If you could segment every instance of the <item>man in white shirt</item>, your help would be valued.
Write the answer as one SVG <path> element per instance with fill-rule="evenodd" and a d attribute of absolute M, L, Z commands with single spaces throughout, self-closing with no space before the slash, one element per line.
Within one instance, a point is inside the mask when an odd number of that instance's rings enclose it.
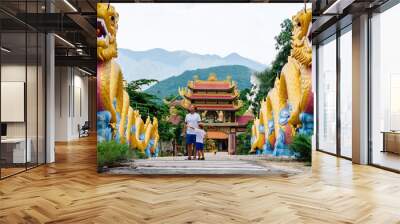
<path fill-rule="evenodd" d="M 194 155 L 194 159 L 196 159 L 196 155 L 194 153 L 194 149 L 196 141 L 196 134 L 195 129 L 199 128 L 199 123 L 201 119 L 199 114 L 195 112 L 195 110 L 194 106 L 190 106 L 189 111 L 190 113 L 187 114 L 185 118 L 186 139 L 186 146 L 188 153 L 188 160 L 191 160 L 192 152 Z"/>

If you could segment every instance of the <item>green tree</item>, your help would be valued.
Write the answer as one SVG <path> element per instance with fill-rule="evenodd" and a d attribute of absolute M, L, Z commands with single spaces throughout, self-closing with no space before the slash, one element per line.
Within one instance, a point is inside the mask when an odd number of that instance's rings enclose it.
<path fill-rule="evenodd" d="M 248 123 L 246 127 L 246 131 L 245 132 L 238 135 L 237 142 L 237 152 L 235 152 L 239 155 L 248 155 L 251 148 L 251 136 L 253 121 L 252 121 Z"/>
<path fill-rule="evenodd" d="M 157 117 L 158 121 L 160 140 L 163 141 L 168 141 L 175 137 L 174 128 L 166 119 L 169 114 L 169 109 L 168 105 L 164 103 L 156 96 L 142 91 L 142 87 L 159 81 L 152 79 L 140 79 L 132 81 L 127 84 L 126 90 L 130 98 L 130 104 L 132 108 L 139 110 L 143 120 L 147 119 L 147 115 L 151 118 Z"/>
<path fill-rule="evenodd" d="M 126 87 L 126 90 L 129 96 L 130 100 L 130 104 L 132 108 L 139 110 L 141 115 L 144 116 L 141 118 L 145 119 L 149 114 L 152 118 L 159 109 L 160 109 L 156 102 L 158 99 L 157 97 L 151 94 L 146 93 L 142 91 L 142 86 L 146 86 L 159 81 L 152 79 L 138 79 L 140 80 L 135 80 L 128 83 Z"/>
<path fill-rule="evenodd" d="M 292 30 L 293 26 L 291 20 L 285 19 L 281 24 L 281 31 L 278 36 L 275 37 L 276 42 L 275 47 L 278 53 L 273 61 L 269 67 L 263 71 L 255 74 L 259 81 L 259 86 L 258 91 L 255 96 L 253 103 L 252 101 L 253 111 L 254 115 L 258 115 L 257 114 L 260 108 L 260 103 L 267 95 L 269 91 L 273 88 L 276 77 L 279 77 L 283 66 L 287 63 L 287 59 L 290 54 L 291 48 L 291 42 Z"/>
<path fill-rule="evenodd" d="M 248 88 L 244 88 L 246 89 L 241 90 L 239 94 L 239 100 L 241 100 L 243 104 L 243 105 L 236 113 L 237 116 L 241 116 L 242 115 L 246 112 L 250 105 L 250 100 L 249 102 L 248 98 L 250 94 L 250 89 Z"/>

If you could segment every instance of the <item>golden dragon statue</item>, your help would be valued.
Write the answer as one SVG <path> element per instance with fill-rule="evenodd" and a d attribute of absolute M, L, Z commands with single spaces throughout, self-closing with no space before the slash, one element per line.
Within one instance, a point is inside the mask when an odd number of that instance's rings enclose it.
<path fill-rule="evenodd" d="M 112 5 L 105 3 L 97 3 L 97 27 L 96 31 L 97 35 L 97 105 L 98 109 L 97 116 L 98 142 L 113 140 L 122 144 L 127 144 L 133 149 L 137 149 L 143 152 L 148 156 L 157 156 L 159 136 L 158 131 L 158 122 L 155 117 L 151 123 L 149 116 L 144 124 L 138 110 L 133 109 L 130 105 L 129 95 L 125 89 L 123 75 L 120 67 L 115 60 L 118 54 L 117 49 L 116 36 L 118 28 L 118 14 Z"/>
<path fill-rule="evenodd" d="M 292 24 L 293 24 L 291 45 L 292 49 L 288 61 L 281 70 L 280 76 L 276 78 L 273 89 L 268 92 L 267 96 L 261 103 L 261 107 L 259 113 L 259 118 L 255 119 L 252 129 L 252 140 L 251 151 L 258 153 L 271 154 L 277 156 L 285 155 L 290 156 L 295 155 L 288 147 L 291 143 L 294 136 L 299 133 L 313 135 L 313 99 L 311 70 L 312 56 L 312 47 L 309 38 L 309 34 L 311 27 L 311 22 L 312 16 L 311 9 L 306 10 L 302 10 L 292 17 Z"/>

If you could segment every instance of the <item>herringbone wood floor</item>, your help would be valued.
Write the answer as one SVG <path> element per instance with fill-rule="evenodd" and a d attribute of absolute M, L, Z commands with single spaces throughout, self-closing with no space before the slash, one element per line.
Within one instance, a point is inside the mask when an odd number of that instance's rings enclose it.
<path fill-rule="evenodd" d="M 172 223 L 375 223 L 400 223 L 400 175 L 381 170 L 373 167 L 353 165 L 348 161 L 320 153 L 315 152 L 312 172 L 289 177 L 232 176 L 228 177 L 192 176 L 181 177 L 163 176 L 105 176 L 96 173 L 96 156 L 95 141 L 92 137 L 81 141 L 57 145 L 57 163 L 40 167 L 7 179 L 0 181 L 0 223 Z"/>

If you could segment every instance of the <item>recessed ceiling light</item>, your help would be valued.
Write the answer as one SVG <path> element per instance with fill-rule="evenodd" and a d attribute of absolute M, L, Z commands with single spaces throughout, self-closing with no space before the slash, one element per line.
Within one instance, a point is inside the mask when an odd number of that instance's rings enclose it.
<path fill-rule="evenodd" d="M 356 0 L 337 0 L 332 4 L 322 13 L 323 15 L 336 14 L 336 15 L 344 13 L 343 12 L 343 10 L 353 3 Z"/>
<path fill-rule="evenodd" d="M 58 39 L 62 41 L 66 44 L 73 48 L 75 48 L 75 45 L 74 45 L 70 42 L 60 36 L 56 34 L 53 35 L 58 38 Z"/>
<path fill-rule="evenodd" d="M 7 53 L 10 53 L 12 51 L 6 48 L 2 47 L 0 48 L 2 52 L 3 51 Z"/>
<path fill-rule="evenodd" d="M 64 0 L 65 4 L 67 4 L 73 11 L 78 12 L 78 11 L 68 0 Z"/>
<path fill-rule="evenodd" d="M 90 76 L 93 75 L 91 73 L 78 67 L 78 71 L 79 70 L 84 73 Z"/>

